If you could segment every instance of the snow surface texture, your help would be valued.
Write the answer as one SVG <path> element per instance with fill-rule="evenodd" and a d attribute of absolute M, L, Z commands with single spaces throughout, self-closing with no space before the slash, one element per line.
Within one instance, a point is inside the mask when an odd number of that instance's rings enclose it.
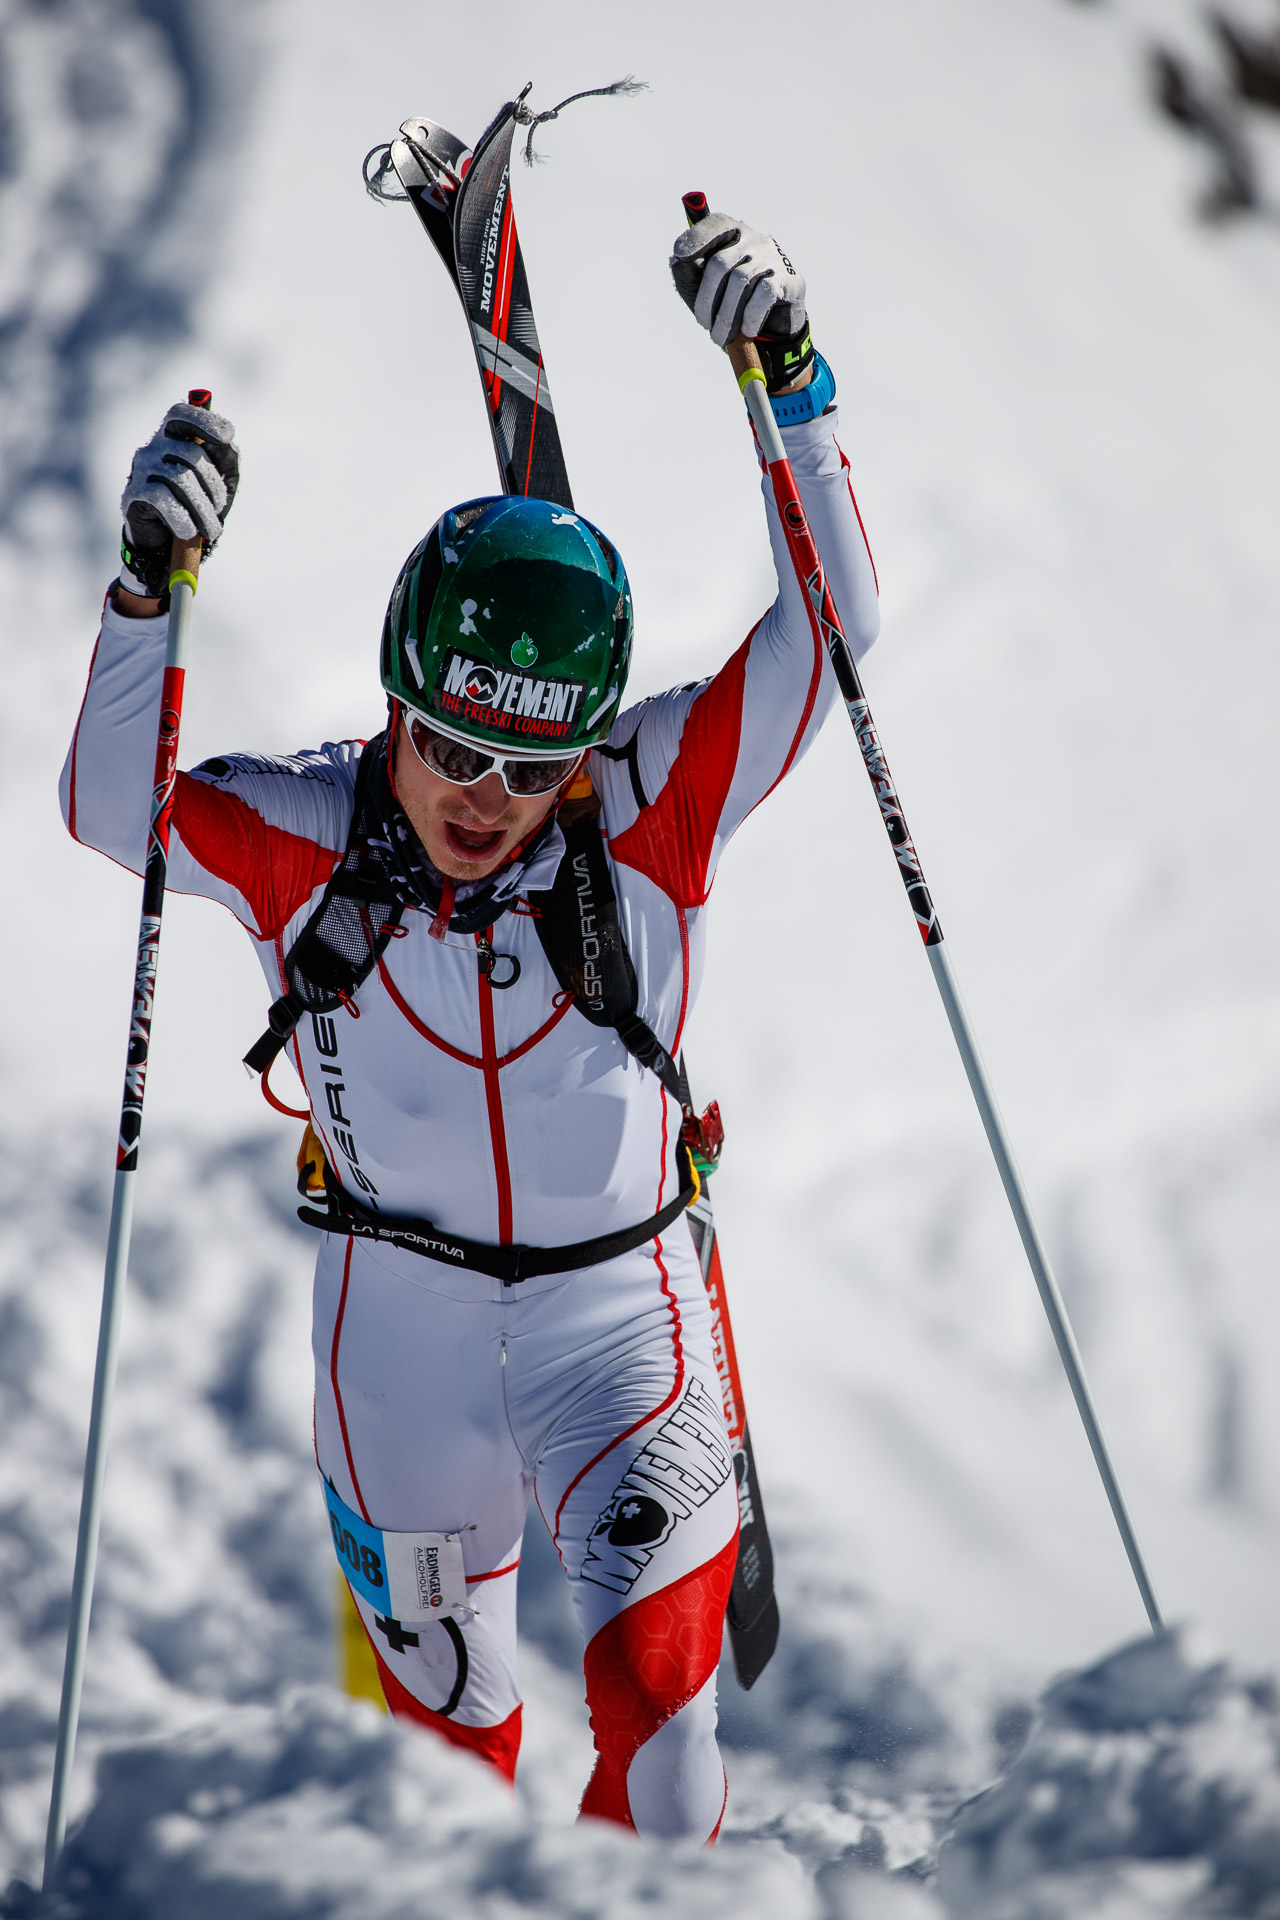
<path fill-rule="evenodd" d="M 937 1888 L 947 1913 L 993 1920 L 1056 1920 L 1056 1916 L 1277 1914 L 1280 1906 L 1280 1704 L 1274 1680 L 1243 1682 L 1191 1636 L 1169 1632 L 1128 1647 L 1089 1671 L 1068 1676 L 1047 1690 L 1040 1722 L 1003 1781 L 960 1812 L 942 1851 Z"/>
<path fill-rule="evenodd" d="M 766 97 L 757 58 L 774 16 L 728 45 L 717 14 L 653 0 L 640 20 L 574 0 L 494 7 L 483 59 L 469 18 L 389 0 L 370 21 L 327 0 L 217 9 L 63 1 L 0 10 L 5 95 L 0 587 L 5 599 L 0 805 L 23 936 L 0 949 L 0 1193 L 0 1879 L 38 1876 L 91 1372 L 138 887 L 66 841 L 52 789 L 77 704 L 129 453 L 176 395 L 204 383 L 239 427 L 246 481 L 200 596 L 183 757 L 368 732 L 380 722 L 373 654 L 388 580 L 440 508 L 493 485 L 486 432 L 452 294 L 410 216 L 366 202 L 357 162 L 411 111 L 473 133 L 526 77 L 542 104 L 631 70 L 652 86 L 633 103 L 585 102 L 541 131 L 542 171 L 516 171 L 514 195 L 577 496 L 627 554 L 640 618 L 636 693 L 709 670 L 738 642 L 768 592 L 751 454 L 733 386 L 669 289 L 664 260 L 690 185 L 775 232 L 805 269 L 884 589 L 885 630 L 867 684 L 969 1002 L 1040 1211 L 1166 1608 L 1210 1631 L 1149 1642 L 855 758 L 839 721 L 744 832 L 721 871 L 707 980 L 688 1046 L 698 1092 L 722 1100 L 731 1140 L 715 1192 L 761 1471 L 778 1548 L 783 1640 L 752 1695 L 721 1685 L 730 1812 L 713 1856 L 664 1855 L 571 1822 L 590 1764 L 578 1652 L 549 1550 L 534 1525 L 521 1575 L 527 1741 L 514 1802 L 466 1760 L 341 1699 L 329 1684 L 332 1575 L 309 1446 L 308 1236 L 292 1219 L 293 1128 L 266 1115 L 237 1060 L 262 1025 L 263 985 L 238 929 L 200 902 L 168 906 L 128 1311 L 61 1913 L 68 1920 L 192 1916 L 776 1914 L 839 1920 L 1277 1914 L 1277 1713 L 1264 1673 L 1280 1666 L 1280 1309 L 1276 1301 L 1280 910 L 1270 887 L 1276 818 L 1280 237 L 1270 216 L 1207 227 L 1195 218 L 1205 158 L 1149 109 L 1145 57 L 1156 36 L 1203 64 L 1209 43 L 1185 0 L 822 0 L 806 16 L 823 56 Z M 1280 191 L 1274 128 L 1250 121 L 1265 192 Z M 625 392 L 647 343 L 662 396 Z M 1237 16 L 1269 27 L 1271 0 L 1228 0 Z"/>
<path fill-rule="evenodd" d="M 244 0 L 221 0 L 216 27 L 197 0 L 59 0 L 53 5 L 12 0 L 0 12 L 0 398 L 6 421 L 0 444 L 0 532 L 23 531 L 24 514 L 41 488 L 54 488 L 90 506 L 89 441 L 107 391 L 136 384 L 154 353 L 185 337 L 220 234 L 219 200 L 250 88 Z"/>

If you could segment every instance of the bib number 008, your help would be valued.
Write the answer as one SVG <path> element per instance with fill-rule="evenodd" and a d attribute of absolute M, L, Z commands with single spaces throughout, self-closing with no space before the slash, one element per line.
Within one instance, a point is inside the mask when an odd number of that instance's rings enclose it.
<path fill-rule="evenodd" d="M 460 1537 L 457 1533 L 399 1532 L 377 1528 L 351 1509 L 327 1483 L 323 1485 L 334 1545 L 342 1571 L 355 1592 L 382 1613 L 405 1622 L 425 1622 L 448 1615 L 467 1616 L 478 1611 L 468 1600 Z"/>

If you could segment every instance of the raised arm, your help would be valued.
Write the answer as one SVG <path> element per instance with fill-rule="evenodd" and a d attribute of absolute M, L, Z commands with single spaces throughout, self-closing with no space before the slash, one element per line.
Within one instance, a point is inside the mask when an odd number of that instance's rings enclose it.
<path fill-rule="evenodd" d="M 86 691 L 59 785 L 63 815 L 72 836 L 140 873 L 146 849 L 151 779 L 167 633 L 167 558 L 172 535 L 215 543 L 234 494 L 239 465 L 230 423 L 206 411 L 172 407 L 158 432 L 136 456 L 122 502 L 125 518 L 121 576 L 109 588 Z M 177 775 L 170 843 L 169 886 L 173 891 L 201 893 L 227 905 L 257 939 L 273 939 L 310 894 L 327 879 L 344 845 L 354 773 L 353 753 L 346 745 L 284 760 L 238 754 Z M 198 446 L 183 432 L 198 425 L 204 443 Z"/>
<path fill-rule="evenodd" d="M 732 832 L 808 748 L 837 691 L 825 650 L 816 639 L 766 481 L 763 492 L 778 581 L 777 599 L 736 652 L 713 679 L 660 696 L 622 715 L 602 753 L 607 761 L 625 761 L 629 787 L 610 769 L 606 774 L 615 828 L 611 844 L 615 859 L 644 871 L 684 907 L 705 900 L 721 850 Z M 804 308 L 805 284 L 774 242 L 726 216 L 712 214 L 677 241 L 673 269 L 677 288 L 718 345 L 771 324 L 777 330 L 760 338 L 774 408 L 851 649 L 861 658 L 880 627 L 875 569 L 849 479 L 849 464 L 836 441 L 835 378 L 812 346 Z"/>

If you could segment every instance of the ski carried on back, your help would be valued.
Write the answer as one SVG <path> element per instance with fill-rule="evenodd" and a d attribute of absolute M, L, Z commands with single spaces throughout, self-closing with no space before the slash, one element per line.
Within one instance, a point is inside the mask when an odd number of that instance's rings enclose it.
<path fill-rule="evenodd" d="M 511 202 L 509 157 L 526 90 L 502 109 L 472 150 L 436 122 L 417 116 L 403 122 L 398 139 L 371 153 L 365 161 L 365 182 L 376 199 L 409 199 L 463 301 L 488 407 L 491 434 L 504 492 L 548 500 L 571 509 L 573 502 L 542 356 Z M 756 1474 L 705 1171 L 719 1150 L 719 1116 L 714 1107 L 699 1121 L 686 1105 L 686 1140 L 701 1170 L 701 1190 L 688 1215 L 711 1305 L 713 1350 L 736 1471 L 740 1516 L 738 1559 L 727 1612 L 730 1643 L 739 1684 L 750 1689 L 774 1653 L 779 1627 L 771 1548 Z M 404 188 L 403 195 L 385 189 L 392 174 Z"/>
<path fill-rule="evenodd" d="M 737 1679 L 748 1690 L 769 1662 L 776 1645 L 780 1621 L 773 1580 L 773 1556 L 758 1483 L 709 1190 L 706 1156 L 717 1157 L 724 1138 L 717 1102 L 699 1119 L 694 1119 L 691 1098 L 683 1135 L 700 1174 L 700 1190 L 687 1215 L 711 1307 L 712 1347 L 734 1465 L 739 1505 L 739 1545 L 726 1618 Z M 686 1089 L 688 1085 L 683 1056 L 679 1062 Z"/>
<path fill-rule="evenodd" d="M 520 99 L 504 107 L 472 151 L 438 124 L 421 116 L 405 121 L 389 152 L 389 161 L 457 288 L 465 310 L 487 403 L 496 459 L 505 493 L 544 499 L 572 509 L 573 504 L 536 330 L 510 197 L 510 153 Z"/>

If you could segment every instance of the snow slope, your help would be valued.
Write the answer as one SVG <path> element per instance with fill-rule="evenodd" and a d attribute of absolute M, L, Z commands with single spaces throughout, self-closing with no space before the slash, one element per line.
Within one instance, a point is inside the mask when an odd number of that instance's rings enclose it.
<path fill-rule="evenodd" d="M 1202 163 L 1144 104 L 1142 50 L 1152 32 L 1204 45 L 1182 0 L 868 0 L 807 10 L 816 57 L 772 56 L 776 18 L 654 5 L 632 18 L 566 0 L 474 18 L 388 0 L 377 26 L 331 4 L 192 10 L 64 5 L 0 16 L 16 127 L 0 192 L 4 266 L 5 683 L 0 804 L 25 938 L 5 945 L 2 1294 L 0 1873 L 35 1874 L 51 1748 L 137 898 L 134 883 L 66 842 L 52 788 L 75 710 L 128 452 L 177 392 L 205 383 L 239 426 L 246 481 L 202 591 L 184 749 L 282 748 L 379 724 L 373 648 L 388 580 L 439 507 L 491 485 L 488 442 L 456 311 L 409 214 L 364 199 L 358 159 L 412 110 L 472 132 L 529 76 L 539 104 L 632 70 L 652 84 L 634 103 L 583 102 L 538 135 L 548 166 L 516 177 L 516 201 L 575 490 L 628 556 L 641 618 L 637 692 L 704 671 L 735 645 L 769 590 L 747 433 L 728 377 L 670 293 L 663 261 L 689 185 L 775 229 L 804 267 L 883 584 L 885 623 L 867 685 L 1171 1619 L 1204 1622 L 1226 1659 L 1183 1637 L 1104 1658 L 1143 1624 L 848 737 L 838 720 L 729 853 L 689 1052 L 698 1092 L 720 1096 L 731 1137 L 716 1196 L 758 1451 L 780 1546 L 784 1641 L 751 1697 L 724 1686 L 731 1817 L 712 1860 L 664 1859 L 568 1826 L 590 1760 L 570 1630 L 535 1540 L 526 1572 L 528 1748 L 515 1808 L 466 1767 L 327 1690 L 330 1571 L 308 1464 L 307 1236 L 291 1223 L 291 1128 L 265 1113 L 236 1062 L 261 1025 L 262 987 L 237 929 L 201 903 L 173 901 L 166 926 L 139 1217 L 76 1806 L 92 1810 L 66 1883 L 66 1914 L 264 1914 L 717 1911 L 847 1915 L 1265 1912 L 1280 1870 L 1256 1834 L 1274 1827 L 1276 1709 L 1257 1672 L 1280 1664 L 1280 1415 L 1276 1410 L 1277 909 L 1267 884 L 1277 808 L 1275 467 L 1280 254 L 1274 223 L 1205 229 L 1190 216 Z M 1102 1676 L 1060 1685 L 996 1793 L 961 1815 L 929 1880 L 954 1810 L 1018 1751 L 1036 1693 L 1064 1666 Z M 166 142 L 189 127 L 194 164 L 164 195 Z M 67 161 L 86 125 L 92 169 Z"/>

